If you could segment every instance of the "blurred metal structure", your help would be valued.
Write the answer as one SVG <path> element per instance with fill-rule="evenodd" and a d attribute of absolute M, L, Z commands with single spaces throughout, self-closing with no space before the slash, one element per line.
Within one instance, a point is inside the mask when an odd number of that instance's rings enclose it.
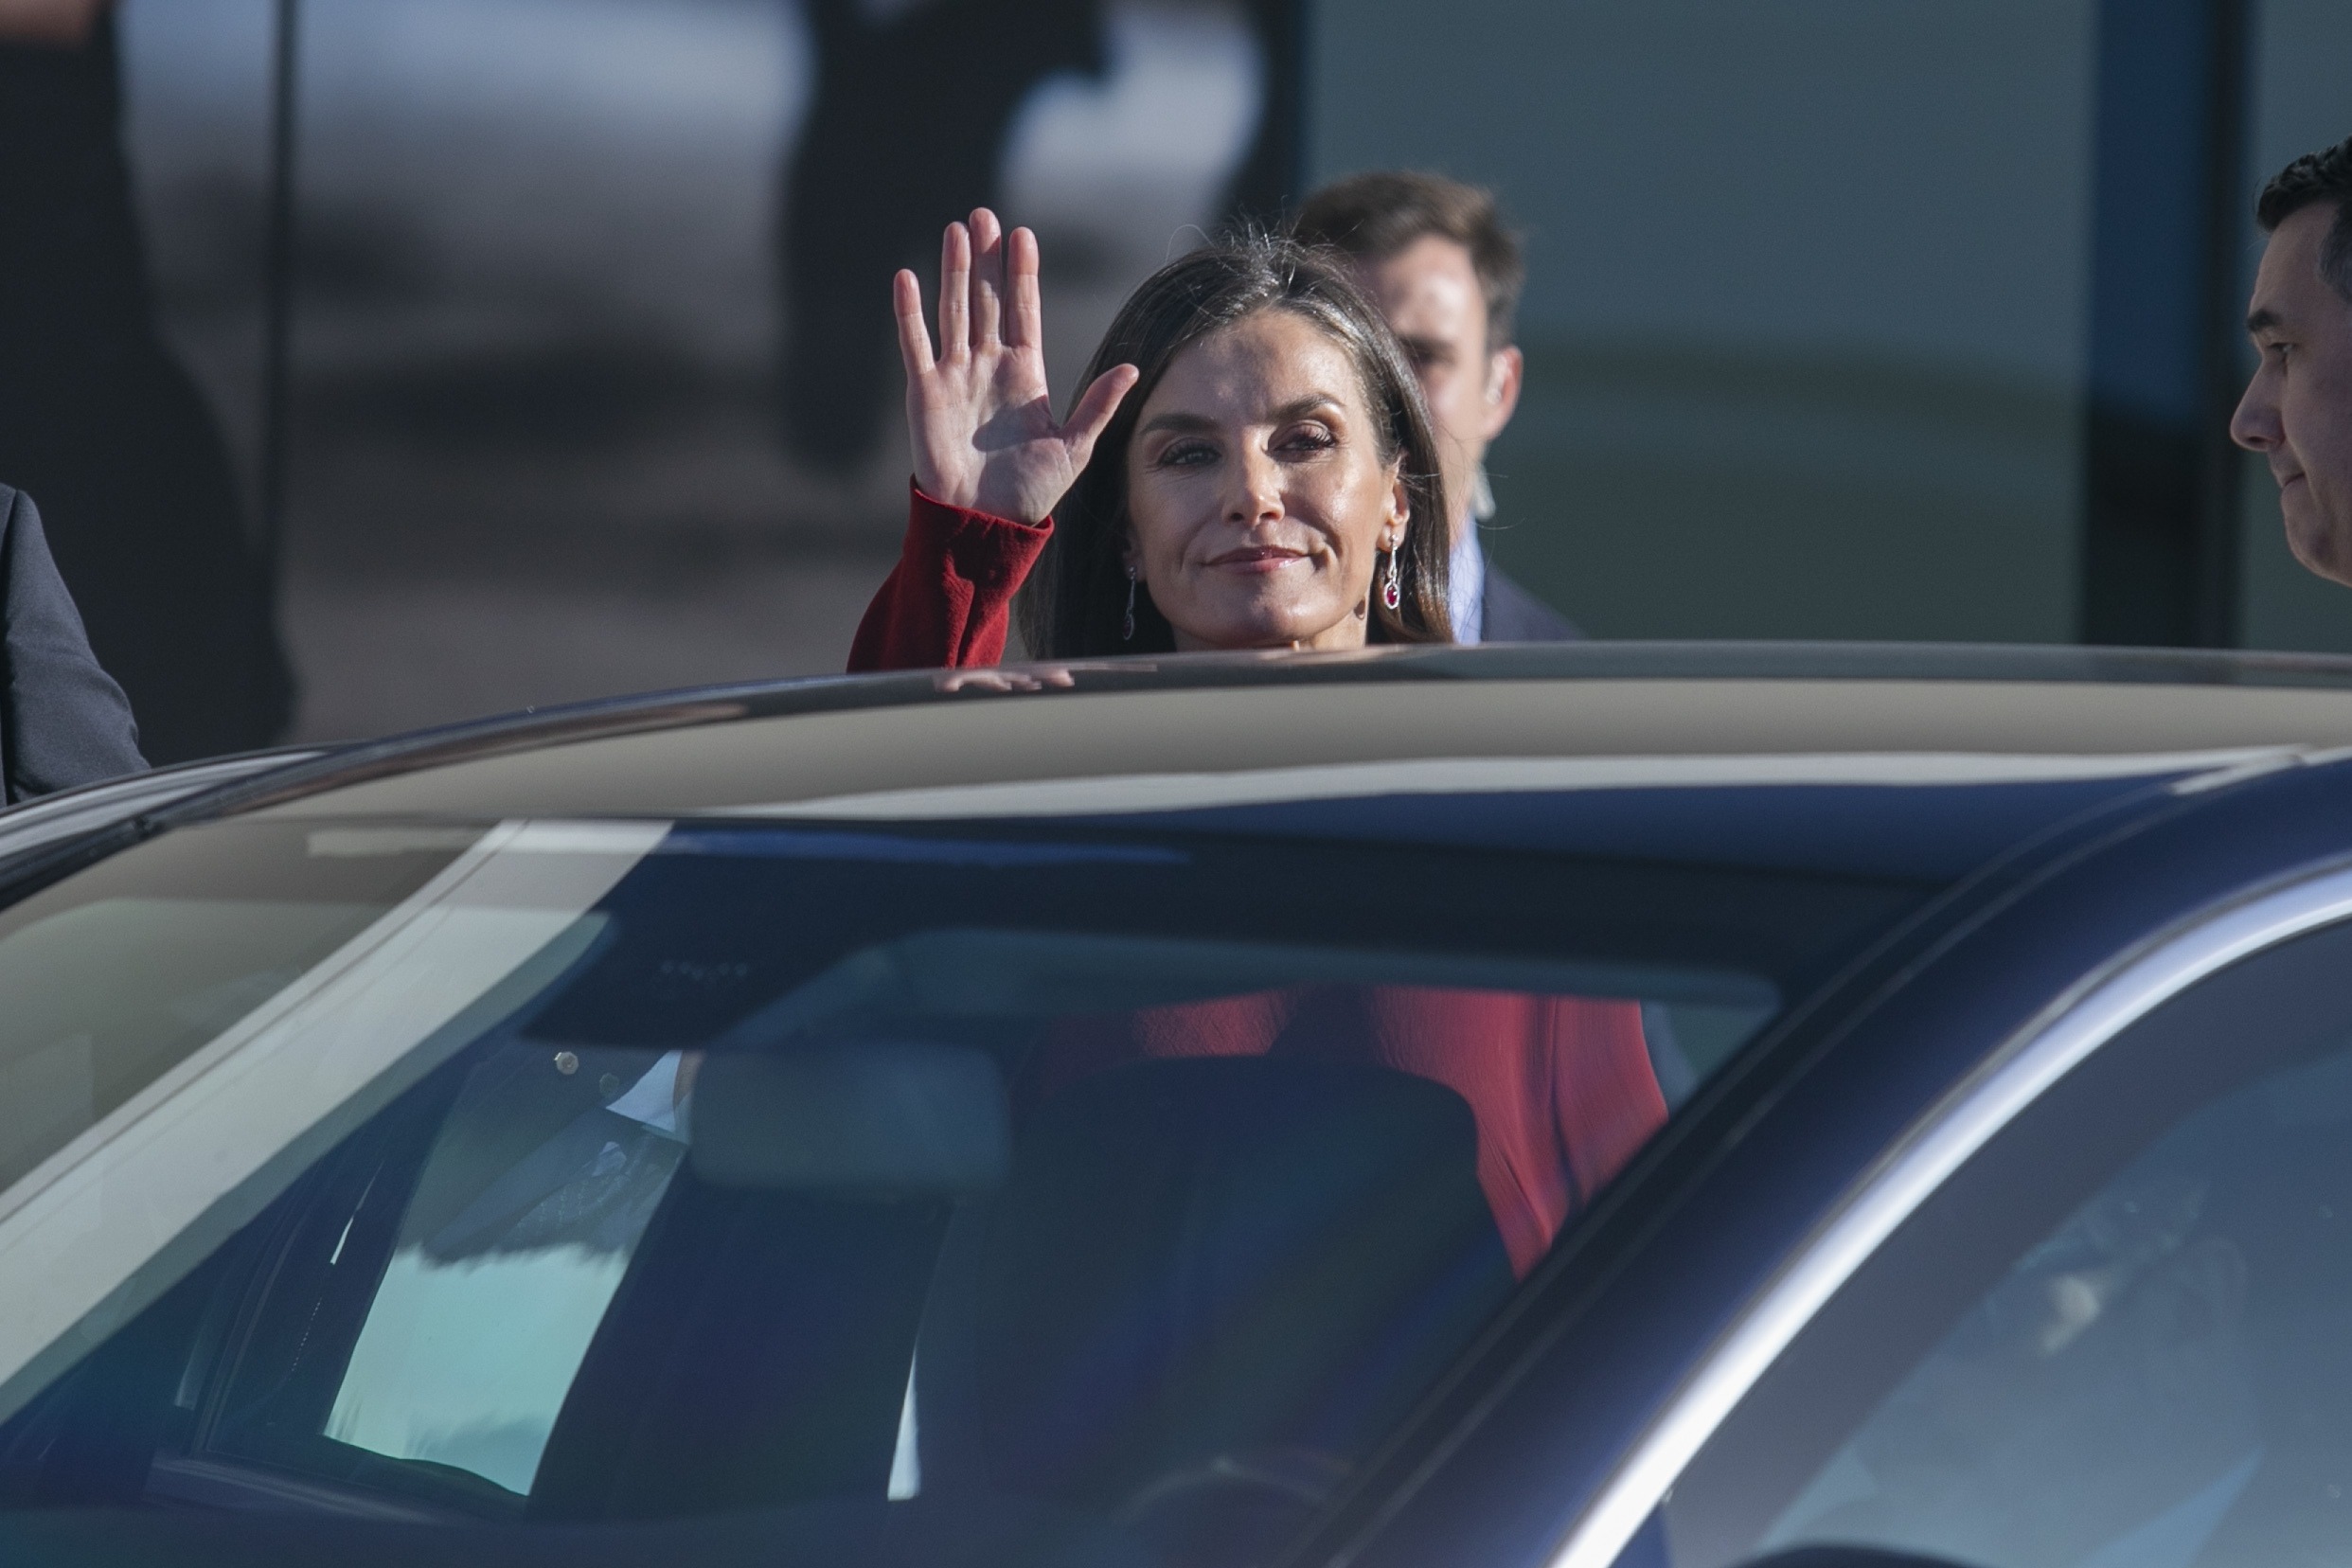
<path fill-rule="evenodd" d="M 2082 526 L 2082 639 L 2093 643 L 2231 646 L 2238 639 L 2238 463 L 2226 426 L 2242 386 L 2238 348 L 2245 305 L 2236 257 L 2249 194 L 2242 170 L 2249 94 L 2248 0 L 2100 0 L 2099 39 Z"/>
<path fill-rule="evenodd" d="M 273 612 L 277 604 L 284 528 L 288 380 L 294 300 L 301 0 L 275 0 L 272 59 L 267 228 L 264 243 L 262 383 L 258 419 L 261 432 L 256 542 L 266 574 Z"/>

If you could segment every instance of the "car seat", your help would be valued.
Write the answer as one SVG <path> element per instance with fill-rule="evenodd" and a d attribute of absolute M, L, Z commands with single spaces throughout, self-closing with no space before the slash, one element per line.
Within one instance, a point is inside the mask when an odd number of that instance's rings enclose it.
<path fill-rule="evenodd" d="M 918 1342 L 914 1406 L 923 1489 L 979 1488 L 1058 1500 L 1185 1531 L 1184 1515 L 1242 1511 L 1295 1521 L 1390 1429 L 1512 1289 L 1512 1272 L 1476 1176 L 1476 1131 L 1468 1104 L 1445 1086 L 1386 1068 L 1267 1058 L 1206 1058 L 1126 1064 L 1074 1082 L 1037 1108 L 1018 1130 L 1007 1185 L 951 1222 Z"/>

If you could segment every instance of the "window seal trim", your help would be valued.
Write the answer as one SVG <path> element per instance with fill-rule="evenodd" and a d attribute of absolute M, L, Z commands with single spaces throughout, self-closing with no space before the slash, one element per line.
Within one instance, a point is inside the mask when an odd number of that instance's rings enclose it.
<path fill-rule="evenodd" d="M 2352 863 L 2337 861 L 2190 915 L 2110 960 L 2061 993 L 1942 1096 L 1862 1173 L 1709 1345 L 1585 1503 L 1546 1559 L 1547 1568 L 1611 1568 L 1704 1443 L 1826 1303 L 1922 1203 L 2000 1131 L 2074 1068 L 2155 1008 L 2225 968 L 2289 940 L 2352 918 Z"/>

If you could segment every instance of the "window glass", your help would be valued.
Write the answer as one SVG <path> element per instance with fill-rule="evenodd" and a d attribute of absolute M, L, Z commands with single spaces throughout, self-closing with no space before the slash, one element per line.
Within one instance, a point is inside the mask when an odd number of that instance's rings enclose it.
<path fill-rule="evenodd" d="M 1973 0 L 1968 4 L 1884 4 L 1864 0 L 1478 0 L 1446 9 L 1443 27 L 1416 0 L 1318 0 L 1307 60 L 1308 187 L 1363 169 L 1433 169 L 1494 189 L 1526 239 L 1527 277 L 1512 337 L 1526 358 L 1522 403 L 1488 456 L 1495 511 L 1479 537 L 1496 564 L 1596 636 L 2072 640 L 2077 636 L 2085 366 L 2096 201 L 2097 6 L 2089 0 Z M 1732 147 L 1742 175 L 1719 175 Z"/>
<path fill-rule="evenodd" d="M 79 877 L 0 912 L 0 1097 L 14 1109 L 0 1123 L 0 1184 L 11 1183 L 180 1061 L 260 1007 L 449 865 L 482 831 L 460 827 L 365 845 L 328 833 L 247 829 L 209 834 L 172 834 L 110 859 Z"/>
<path fill-rule="evenodd" d="M 1673 1563 L 1712 1565 L 1793 1545 L 1861 1543 L 1989 1568 L 2176 1568 L 2332 1559 L 2347 1541 L 2352 1389 L 2352 1034 L 2343 1004 L 2278 978 L 2281 1000 L 2241 973 L 2228 990 L 2120 1042 L 1933 1203 L 1798 1343 L 1678 1483 L 1662 1514 Z"/>
<path fill-rule="evenodd" d="M 172 1368 L 144 1426 L 86 1440 L 139 1455 L 116 1500 L 576 1523 L 768 1508 L 792 1528 L 939 1530 L 963 1542 L 1050 1519 L 1244 1563 L 1275 1546 L 1365 1458 L 1684 1099 L 1803 992 L 1928 893 L 1913 883 L 1556 857 L 1531 881 L 1525 857 L 1095 829 L 542 823 L 481 829 L 362 823 L 223 831 L 210 851 L 232 864 L 278 864 L 298 897 L 213 1014 L 166 1010 L 194 1041 L 242 1008 L 276 1008 L 288 1047 L 241 1090 L 280 1105 L 353 1039 L 377 1042 L 341 1116 L 275 1126 L 284 1158 L 255 1150 L 259 1214 L 156 1283 L 186 1280 L 0 1427 L 0 1500 L 89 1485 L 51 1459 L 122 1417 L 120 1356 Z M 178 928 L 116 923 L 86 966 L 134 970 Z M 59 1032 L 118 1004 L 97 987 L 48 998 Z M 402 885 L 392 869 L 428 844 L 439 871 Z M 348 889 L 410 885 L 390 910 Z M 146 1022 L 150 1049 L 202 1049 Z M 147 897 L 128 863 L 111 898 Z"/>
<path fill-rule="evenodd" d="M 460 1468 L 520 1494 L 526 1491 L 561 1404 L 633 1252 L 683 1154 L 678 1052 L 668 1054 L 625 1088 L 621 1074 L 644 1064 L 615 1061 L 597 1074 L 593 1100 L 572 1090 L 581 1069 L 579 1054 L 508 1050 L 475 1069 L 426 1162 L 327 1419 L 327 1436 L 391 1457 L 427 1459 Z M 572 1117 L 549 1132 L 545 1107 Z"/>

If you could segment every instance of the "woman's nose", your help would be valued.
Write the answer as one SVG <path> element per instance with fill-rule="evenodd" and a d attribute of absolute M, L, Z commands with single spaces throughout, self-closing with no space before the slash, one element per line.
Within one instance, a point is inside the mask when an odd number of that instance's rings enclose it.
<path fill-rule="evenodd" d="M 1250 451 L 1234 467 L 1235 488 L 1228 501 L 1229 520 L 1249 524 L 1282 515 L 1281 470 L 1268 453 Z"/>

